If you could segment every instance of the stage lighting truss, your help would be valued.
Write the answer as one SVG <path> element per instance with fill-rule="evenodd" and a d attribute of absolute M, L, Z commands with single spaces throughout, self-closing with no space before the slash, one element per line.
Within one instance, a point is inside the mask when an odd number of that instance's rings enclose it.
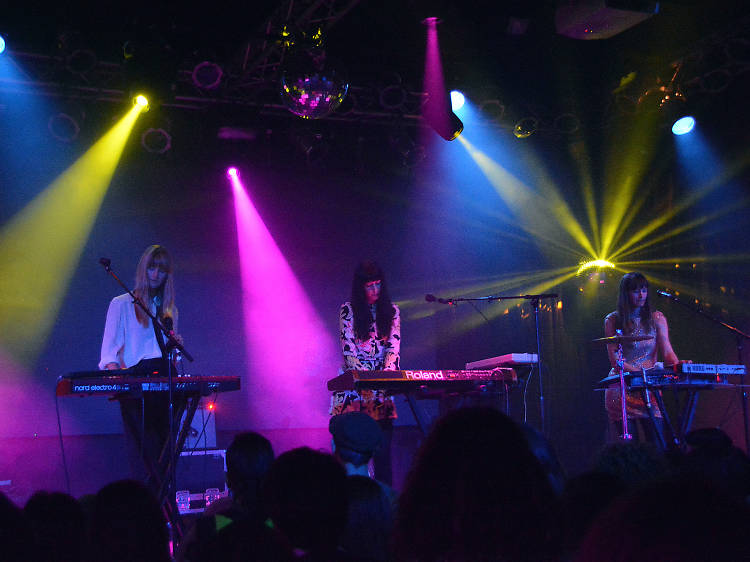
<path fill-rule="evenodd" d="M 212 90 L 217 88 L 220 84 L 224 73 L 221 66 L 213 62 L 207 61 L 203 61 L 195 66 L 191 74 L 192 81 L 195 86 L 202 90 Z"/>
<path fill-rule="evenodd" d="M 141 136 L 141 145 L 145 151 L 154 154 L 163 154 L 171 149 L 172 137 L 165 129 L 161 128 L 150 127 L 144 130 Z"/>
<path fill-rule="evenodd" d="M 408 93 L 400 83 L 398 84 L 392 84 L 382 87 L 379 92 L 379 100 L 380 104 L 384 109 L 391 110 L 399 110 L 403 111 L 408 95 Z"/>
<path fill-rule="evenodd" d="M 573 113 L 568 112 L 558 115 L 553 122 L 553 126 L 559 133 L 571 135 L 575 133 L 580 129 L 581 125 L 580 119 Z"/>
<path fill-rule="evenodd" d="M 64 143 L 72 143 L 78 138 L 80 131 L 80 126 L 78 120 L 70 113 L 64 112 L 60 112 L 53 115 L 48 119 L 47 126 L 50 135 L 58 141 Z"/>
<path fill-rule="evenodd" d="M 86 49 L 77 49 L 66 57 L 66 69 L 70 72 L 77 75 L 83 75 L 92 71 L 99 63 L 97 56 L 92 50 Z"/>
<path fill-rule="evenodd" d="M 479 104 L 478 108 L 482 116 L 489 122 L 500 123 L 503 118 L 504 118 L 506 109 L 504 104 L 498 99 L 486 99 Z"/>

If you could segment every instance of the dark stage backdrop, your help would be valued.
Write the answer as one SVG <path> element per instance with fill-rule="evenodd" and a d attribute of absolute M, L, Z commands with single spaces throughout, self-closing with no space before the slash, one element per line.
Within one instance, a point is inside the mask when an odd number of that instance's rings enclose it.
<path fill-rule="evenodd" d="M 337 357 L 338 307 L 348 296 L 353 268 L 361 259 L 377 259 L 386 270 L 393 298 L 402 304 L 403 368 L 460 368 L 468 361 L 513 352 L 535 352 L 534 317 L 528 303 L 494 315 L 503 304 L 478 305 L 491 319 L 487 322 L 468 304 L 453 308 L 424 302 L 424 293 L 458 297 L 470 287 L 485 286 L 491 294 L 494 279 L 561 265 L 550 260 L 549 253 L 515 225 L 513 217 L 471 161 L 440 160 L 441 151 L 433 151 L 421 166 L 408 172 L 395 163 L 332 152 L 326 165 L 309 165 L 299 151 L 285 144 L 256 146 L 180 145 L 161 157 L 142 153 L 136 139 L 131 139 L 110 187 L 42 353 L 28 374 L 37 390 L 34 400 L 12 401 L 13 389 L 0 379 L 0 392 L 8 401 L 2 437 L 54 436 L 58 430 L 54 390 L 56 377 L 66 372 L 96 369 L 107 303 L 122 291 L 98 264 L 99 257 L 111 258 L 114 270 L 130 285 L 140 253 L 151 243 L 165 244 L 174 256 L 180 332 L 196 361 L 185 366 L 190 374 L 242 376 L 243 391 L 218 396 L 216 418 L 219 431 L 326 428 L 329 396 L 324 382 L 337 374 L 338 362 L 297 366 L 297 379 L 256 372 L 249 363 L 242 312 L 242 289 L 232 193 L 223 171 L 229 162 L 238 165 L 250 197 L 325 327 L 319 343 L 329 348 L 322 356 Z M 618 274 L 609 274 L 604 284 L 580 297 L 578 280 L 553 289 L 563 297 L 563 309 L 541 312 L 548 433 L 570 472 L 583 470 L 604 441 L 605 425 L 601 396 L 592 389 L 608 370 L 605 350 L 587 342 L 602 335 L 602 319 L 615 305 Z M 732 337 L 668 303 L 658 302 L 671 320 L 673 345 L 680 355 L 706 362 L 734 362 Z M 59 399 L 60 428 L 66 436 L 117 433 L 121 431 L 119 408 L 105 398 Z M 61 158 L 30 185 L 18 175 L 6 174 L 5 221 L 76 157 L 68 147 Z M 722 426 L 740 439 L 739 404 L 735 396 L 702 402 L 696 422 Z M 539 428 L 538 373 L 527 387 L 513 390 L 510 402 L 512 417 L 523 420 L 525 399 L 529 423 Z M 538 147 L 563 190 L 577 190 L 565 156 L 569 147 L 540 143 Z M 261 378 L 291 392 L 270 407 L 258 395 L 255 380 Z M 694 279 L 695 295 L 716 286 L 709 278 Z M 717 249 L 732 248 L 732 237 L 714 238 Z M 400 423 L 415 423 L 402 401 Z M 371 139 L 368 150 L 385 152 L 382 140 Z M 283 305 L 285 294 L 281 291 L 268 297 Z M 303 402 L 294 390 L 301 384 L 307 389 Z M 428 417 L 435 414 L 434 404 L 422 404 Z M 460 153 L 462 148 L 454 142 L 448 148 Z M 2 166 L 15 169 L 7 159 Z"/>

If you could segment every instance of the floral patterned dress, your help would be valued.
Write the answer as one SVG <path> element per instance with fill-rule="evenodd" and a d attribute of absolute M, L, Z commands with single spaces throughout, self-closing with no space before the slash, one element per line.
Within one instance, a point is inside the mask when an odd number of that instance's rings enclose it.
<path fill-rule="evenodd" d="M 371 309 L 372 321 L 369 331 L 369 338 L 363 341 L 356 338 L 354 330 L 353 309 L 350 302 L 346 302 L 341 306 L 339 315 L 340 333 L 340 340 L 344 362 L 340 373 L 353 368 L 368 370 L 398 370 L 400 357 L 400 309 L 394 304 L 395 313 L 389 338 L 378 338 L 377 334 L 375 305 Z M 362 411 L 377 420 L 392 419 L 397 417 L 393 398 L 382 390 L 362 390 L 358 392 L 352 391 L 334 392 L 331 402 L 330 414 L 335 415 L 352 411 Z"/>
<path fill-rule="evenodd" d="M 622 344 L 623 356 L 625 361 L 637 367 L 652 368 L 657 358 L 657 345 L 655 320 L 652 324 L 651 330 L 647 333 L 640 323 L 640 318 L 635 317 L 632 319 L 635 324 L 633 331 L 626 335 L 652 335 L 653 339 Z M 628 418 L 649 418 L 648 408 L 643 398 L 643 392 L 640 390 L 626 391 L 626 408 Z M 609 387 L 605 392 L 605 406 L 610 420 L 620 421 L 622 416 L 620 389 L 619 383 Z M 662 415 L 653 391 L 648 391 L 654 417 L 661 418 Z M 614 368 L 609 372 L 610 376 L 617 374 Z M 613 312 L 607 318 L 617 314 Z"/>

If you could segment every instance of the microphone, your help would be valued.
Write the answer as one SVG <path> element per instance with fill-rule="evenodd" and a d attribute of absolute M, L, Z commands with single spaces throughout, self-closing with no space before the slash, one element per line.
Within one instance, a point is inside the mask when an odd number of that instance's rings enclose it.
<path fill-rule="evenodd" d="M 430 294 L 426 294 L 424 299 L 428 302 L 437 302 L 441 304 L 453 304 L 453 301 L 449 299 L 440 298 L 435 296 L 435 295 Z"/>
<path fill-rule="evenodd" d="M 547 293 L 549 294 L 528 295 L 527 294 L 527 298 L 550 299 L 558 298 L 558 293 Z"/>
<path fill-rule="evenodd" d="M 660 290 L 656 290 L 656 292 L 658 295 L 673 299 L 675 298 L 674 295 L 665 291 Z"/>
<path fill-rule="evenodd" d="M 111 263 L 111 259 L 105 258 L 103 257 L 99 259 L 99 263 L 107 270 L 111 269 L 110 268 Z"/>

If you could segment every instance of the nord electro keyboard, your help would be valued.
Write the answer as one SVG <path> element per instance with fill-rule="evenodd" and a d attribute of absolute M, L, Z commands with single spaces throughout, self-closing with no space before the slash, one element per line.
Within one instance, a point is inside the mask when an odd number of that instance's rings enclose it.
<path fill-rule="evenodd" d="M 506 367 L 530 365 L 538 363 L 538 358 L 537 354 L 529 353 L 511 353 L 503 355 L 480 360 L 474 362 L 466 363 L 465 369 L 491 369 L 497 367 Z"/>
<path fill-rule="evenodd" d="M 683 363 L 667 369 L 654 368 L 641 371 L 624 373 L 625 380 L 630 388 L 642 388 L 646 386 L 660 388 L 700 387 L 709 388 L 732 388 L 736 386 L 728 379 L 731 375 L 745 375 L 745 367 L 741 365 Z M 611 375 L 599 381 L 599 388 L 605 388 L 614 384 L 619 384 L 619 375 Z"/>
<path fill-rule="evenodd" d="M 147 377 L 127 375 L 107 375 L 110 371 L 94 371 L 90 372 L 71 373 L 58 378 L 56 392 L 57 396 L 121 395 L 140 396 L 144 393 L 169 392 L 169 379 L 163 376 L 153 377 Z M 208 395 L 220 392 L 240 390 L 240 378 L 236 376 L 177 376 L 172 378 L 174 393 Z"/>
<path fill-rule="evenodd" d="M 380 389 L 395 392 L 406 392 L 424 387 L 433 389 L 470 390 L 487 383 L 509 383 L 517 381 L 516 372 L 511 368 L 498 368 L 490 370 L 410 370 L 388 371 L 383 370 L 371 371 L 348 371 L 328 381 L 327 386 L 329 391 L 339 391 L 369 389 Z"/>
<path fill-rule="evenodd" d="M 743 375 L 746 367 L 739 365 L 687 364 L 678 364 L 668 369 L 654 368 L 636 372 L 626 372 L 624 377 L 629 390 L 639 392 L 646 404 L 650 404 L 649 395 L 653 397 L 661 413 L 665 432 L 655 418 L 652 408 L 648 408 L 649 417 L 660 445 L 664 449 L 672 447 L 682 449 L 686 448 L 685 438 L 691 427 L 700 391 L 742 388 L 740 386 L 729 381 L 729 375 Z M 685 397 L 677 411 L 672 413 L 665 406 L 662 392 L 648 393 L 648 389 L 663 391 L 671 391 L 684 393 Z M 619 375 L 612 375 L 599 381 L 599 388 L 605 388 L 619 384 Z"/>

